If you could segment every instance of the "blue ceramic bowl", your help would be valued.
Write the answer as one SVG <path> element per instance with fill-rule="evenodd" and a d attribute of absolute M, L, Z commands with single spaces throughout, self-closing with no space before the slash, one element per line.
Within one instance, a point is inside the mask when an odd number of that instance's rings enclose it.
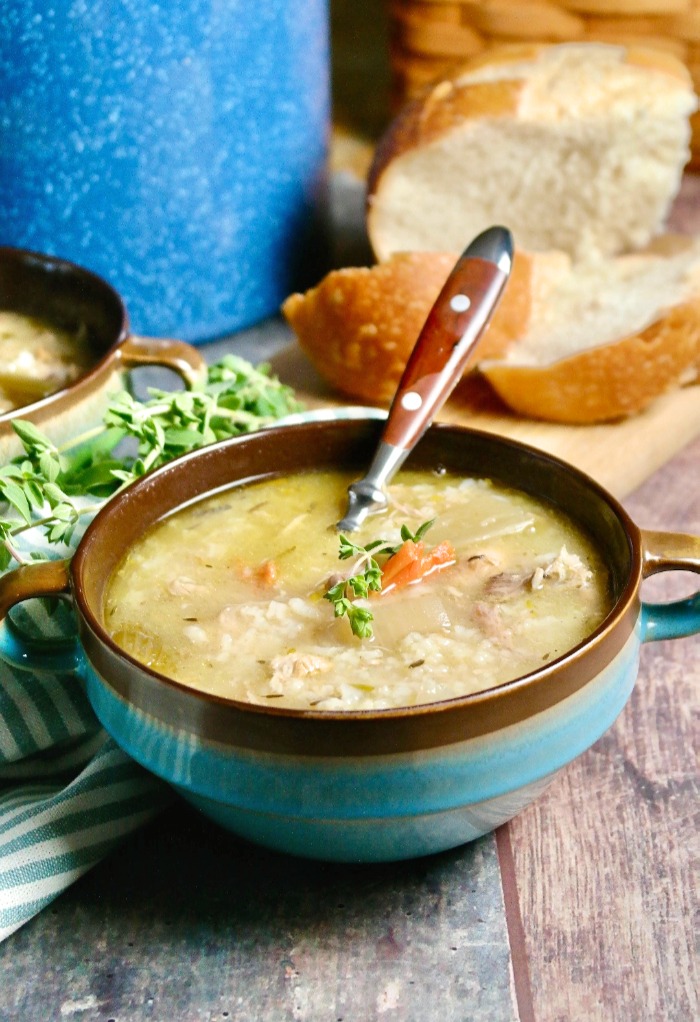
<path fill-rule="evenodd" d="M 610 568 L 614 606 L 605 621 L 586 641 L 536 672 L 477 694 L 408 709 L 353 712 L 294 711 L 239 703 L 195 692 L 139 664 L 112 641 L 102 616 L 102 598 L 108 578 L 124 552 L 151 523 L 178 506 L 212 490 L 254 478 L 323 466 L 342 466 L 361 471 L 382 427 L 370 420 L 317 423 L 276 428 L 213 446 L 178 460 L 131 486 L 102 510 L 89 527 L 71 563 L 35 564 L 0 579 L 0 614 L 27 595 L 72 593 L 81 643 L 62 653 L 64 666 L 75 669 L 102 724 L 124 750 L 220 825 L 261 844 L 299 855 L 341 861 L 388 861 L 440 851 L 471 840 L 511 818 L 543 789 L 555 773 L 599 738 L 620 713 L 635 683 L 641 644 L 651 639 L 683 636 L 700 630 L 700 596 L 659 607 L 640 602 L 641 579 L 668 568 L 700 571 L 700 537 L 640 531 L 612 497 L 582 473 L 541 452 L 485 433 L 433 425 L 412 454 L 408 464 L 447 467 L 457 472 L 486 475 L 537 495 L 564 509 L 593 536 Z M 23 641 L 5 624 L 2 653 L 9 662 L 56 669 L 57 661 Z"/>

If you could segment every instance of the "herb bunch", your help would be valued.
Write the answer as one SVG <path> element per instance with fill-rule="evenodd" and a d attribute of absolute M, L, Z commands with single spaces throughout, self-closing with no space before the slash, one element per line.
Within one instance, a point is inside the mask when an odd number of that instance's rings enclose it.
<path fill-rule="evenodd" d="M 218 441 L 263 427 L 278 418 L 301 408 L 291 389 L 277 381 L 265 364 L 255 367 L 239 356 L 229 355 L 208 368 L 206 381 L 197 389 L 168 391 L 152 388 L 143 402 L 122 391 L 110 401 L 100 425 L 58 447 L 30 422 L 19 419 L 12 423 L 25 452 L 0 468 L 0 571 L 17 562 L 48 559 L 53 551 L 64 554 L 79 530 L 108 498 L 134 480 L 182 454 Z M 27 552 L 23 541 L 31 530 L 37 530 L 43 541 Z"/>
<path fill-rule="evenodd" d="M 333 604 L 335 617 L 347 616 L 353 633 L 359 638 L 371 638 L 373 634 L 372 623 L 374 616 L 367 606 L 355 601 L 369 598 L 370 591 L 379 592 L 382 587 L 382 570 L 376 558 L 393 556 L 406 541 L 418 543 L 434 523 L 434 519 L 423 523 L 413 534 L 406 524 L 400 526 L 401 543 L 393 545 L 381 539 L 372 541 L 364 546 L 357 545 L 344 534 L 339 537 L 339 558 L 343 561 L 355 556 L 357 560 L 353 567 L 353 573 L 335 584 L 324 594 L 324 598 Z"/>

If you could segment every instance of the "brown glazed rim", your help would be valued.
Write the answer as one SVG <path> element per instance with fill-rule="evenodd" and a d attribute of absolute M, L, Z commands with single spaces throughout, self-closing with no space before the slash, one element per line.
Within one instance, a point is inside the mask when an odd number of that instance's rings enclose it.
<path fill-rule="evenodd" d="M 317 755 L 379 754 L 428 748 L 485 734 L 524 720 L 552 706 L 585 686 L 615 657 L 633 633 L 638 616 L 642 561 L 640 532 L 617 501 L 592 479 L 556 458 L 522 444 L 477 431 L 444 425 L 432 426 L 409 458 L 408 465 L 444 465 L 453 470 L 489 476 L 539 495 L 570 513 L 597 542 L 610 566 L 613 589 L 613 608 L 603 623 L 585 642 L 533 673 L 479 693 L 414 707 L 383 710 L 345 711 L 294 710 L 250 704 L 198 692 L 142 665 L 116 645 L 102 623 L 101 608 L 106 581 L 128 547 L 148 526 L 176 508 L 228 485 L 296 471 L 341 465 L 362 471 L 383 425 L 375 420 L 325 422 L 274 428 L 220 443 L 179 458 L 135 483 L 103 508 L 88 528 L 71 564 L 72 589 L 78 611 L 81 641 L 96 671 L 117 696 L 166 724 L 208 740 L 262 750 Z"/>
<path fill-rule="evenodd" d="M 129 335 L 128 314 L 121 296 L 105 279 L 85 268 L 62 258 L 8 246 L 0 246 L 0 269 L 5 268 L 9 275 L 9 282 L 3 281 L 3 290 L 12 291 L 12 297 L 2 294 L 2 307 L 41 317 L 41 308 L 33 305 L 34 294 L 30 293 L 32 275 L 44 279 L 49 289 L 55 280 L 58 287 L 64 287 L 66 280 L 74 288 L 94 297 L 93 302 L 99 301 L 104 311 L 115 319 L 114 325 L 106 336 L 97 341 L 93 338 L 92 343 L 96 350 L 96 361 L 67 387 L 61 388 L 38 400 L 0 414 L 0 430 L 13 419 L 30 417 L 37 423 L 53 415 L 59 410 L 83 399 L 99 389 L 105 370 L 109 370 L 117 349 Z"/>

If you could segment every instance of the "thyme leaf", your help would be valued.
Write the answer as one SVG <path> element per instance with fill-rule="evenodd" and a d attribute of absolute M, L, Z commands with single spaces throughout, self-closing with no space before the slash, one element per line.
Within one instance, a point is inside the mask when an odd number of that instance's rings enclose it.
<path fill-rule="evenodd" d="M 357 557 L 354 573 L 336 583 L 324 594 L 324 598 L 333 604 L 335 618 L 347 616 L 353 634 L 360 638 L 371 638 L 373 634 L 372 622 L 374 617 L 369 608 L 354 601 L 368 598 L 371 591 L 380 592 L 382 585 L 382 570 L 375 557 L 390 556 L 396 553 L 406 541 L 419 542 L 434 523 L 435 518 L 421 524 L 414 534 L 406 525 L 401 525 L 401 543 L 393 545 L 381 539 L 374 540 L 363 546 L 357 544 L 342 533 L 339 538 L 339 559 L 346 560 L 352 557 Z"/>

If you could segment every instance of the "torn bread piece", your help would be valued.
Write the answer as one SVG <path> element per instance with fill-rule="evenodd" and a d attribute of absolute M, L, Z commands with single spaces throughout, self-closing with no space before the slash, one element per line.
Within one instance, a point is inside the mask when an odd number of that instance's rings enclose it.
<path fill-rule="evenodd" d="M 394 396 L 401 374 L 436 298 L 459 257 L 459 253 L 435 252 L 398 253 L 385 262 L 371 267 L 354 267 L 331 271 L 317 286 L 302 294 L 292 294 L 281 307 L 303 350 L 324 380 L 344 395 L 372 403 L 387 405 Z M 530 254 L 516 252 L 510 281 L 475 354 L 481 359 L 499 357 L 531 321 L 533 303 L 542 306 L 555 281 L 568 270 L 569 261 L 563 253 Z"/>
<path fill-rule="evenodd" d="M 457 76 L 439 82 L 399 113 L 378 144 L 368 178 L 367 230 L 376 256 L 381 262 L 397 251 L 461 250 L 468 241 L 493 224 L 500 222 L 512 230 L 517 246 L 528 251 L 562 250 L 576 259 L 618 254 L 643 247 L 661 231 L 689 156 L 690 116 L 698 105 L 688 71 L 679 60 L 658 50 L 593 43 L 500 46 L 472 59 Z"/>
<path fill-rule="evenodd" d="M 511 410 L 526 416 L 565 423 L 593 423 L 616 419 L 640 412 L 659 396 L 671 389 L 697 381 L 700 374 L 700 239 L 677 235 L 663 235 L 642 253 L 570 265 L 549 291 L 547 301 L 500 358 L 483 360 L 478 368 Z"/>

